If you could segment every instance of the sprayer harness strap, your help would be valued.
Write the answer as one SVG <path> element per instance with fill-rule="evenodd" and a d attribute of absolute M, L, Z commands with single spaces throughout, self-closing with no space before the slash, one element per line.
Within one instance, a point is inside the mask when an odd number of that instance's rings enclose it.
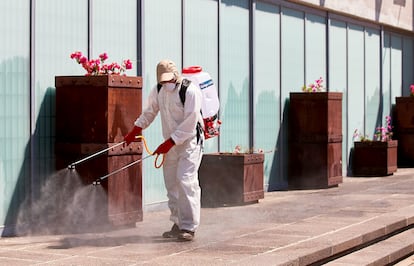
<path fill-rule="evenodd" d="M 179 96 L 181 101 L 184 107 L 185 101 L 187 88 L 190 86 L 191 82 L 191 81 L 187 79 L 183 79 L 181 85 L 179 92 Z M 204 131 L 202 126 L 199 121 L 196 126 L 197 138 L 197 142 L 198 144 L 201 139 L 201 135 L 203 132 Z M 157 84 L 157 88 L 158 94 L 162 87 L 162 84 L 160 83 Z M 201 113 L 201 110 L 200 111 Z"/>

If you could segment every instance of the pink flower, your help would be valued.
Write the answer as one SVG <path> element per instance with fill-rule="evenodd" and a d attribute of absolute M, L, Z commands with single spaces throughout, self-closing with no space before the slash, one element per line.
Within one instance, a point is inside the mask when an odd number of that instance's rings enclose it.
<path fill-rule="evenodd" d="M 302 91 L 307 92 L 318 92 L 323 91 L 323 87 L 322 82 L 323 84 L 323 79 L 321 76 L 319 79 L 315 80 L 315 83 L 312 83 L 306 86 L 305 84 L 302 88 Z"/>
<path fill-rule="evenodd" d="M 104 73 L 108 73 L 110 69 L 109 70 L 108 65 L 103 65 L 101 68 L 101 69 Z"/>
<path fill-rule="evenodd" d="M 414 96 L 414 84 L 410 85 L 410 95 L 413 96 Z"/>
<path fill-rule="evenodd" d="M 380 141 L 385 142 L 391 140 L 393 135 L 391 123 L 391 119 L 390 115 L 385 117 L 386 121 L 386 126 L 378 127 L 376 129 L 373 139 L 375 141 Z M 357 128 L 354 132 L 353 137 L 354 141 L 358 139 L 359 137 L 360 141 L 371 141 L 368 137 L 367 135 L 363 135 L 358 132 Z"/>
<path fill-rule="evenodd" d="M 80 56 L 79 63 L 82 64 L 83 64 L 87 62 L 88 60 L 86 57 L 82 56 L 81 58 Z"/>
<path fill-rule="evenodd" d="M 73 59 L 79 60 L 79 59 L 82 55 L 83 54 L 79 51 L 77 51 L 73 53 L 69 56 Z"/>
<path fill-rule="evenodd" d="M 107 58 L 108 60 L 108 56 L 107 53 L 103 53 L 99 55 L 99 59 L 100 58 L 102 62 L 106 60 Z"/>
<path fill-rule="evenodd" d="M 382 141 L 387 141 L 392 139 L 392 134 L 393 136 L 391 122 L 391 118 L 390 116 L 386 116 L 386 124 L 388 125 L 381 127 L 377 127 L 376 130 L 374 137 L 375 137 L 375 140 Z"/>
<path fill-rule="evenodd" d="M 122 72 L 121 67 L 118 63 L 115 62 L 111 63 L 108 67 L 109 71 L 113 72 L 114 73 Z"/>
<path fill-rule="evenodd" d="M 73 59 L 85 69 L 87 73 L 85 74 L 86 76 L 99 75 L 110 74 L 114 74 L 118 75 L 123 73 L 127 70 L 132 69 L 132 64 L 131 60 L 127 59 L 128 60 L 123 60 L 122 66 L 115 62 L 108 65 L 103 63 L 109 58 L 106 52 L 99 55 L 99 59 L 90 59 L 90 60 L 86 57 L 82 55 L 81 51 L 76 51 L 69 56 Z"/>
<path fill-rule="evenodd" d="M 321 87 L 322 85 L 323 80 L 321 76 L 319 79 L 315 81 L 318 87 Z"/>
<path fill-rule="evenodd" d="M 128 59 L 126 60 L 124 60 L 124 62 L 125 68 L 129 70 L 130 69 L 132 69 L 132 62 Z"/>

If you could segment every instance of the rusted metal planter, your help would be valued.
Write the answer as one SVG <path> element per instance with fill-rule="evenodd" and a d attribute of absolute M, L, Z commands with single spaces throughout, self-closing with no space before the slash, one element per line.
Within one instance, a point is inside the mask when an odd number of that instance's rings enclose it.
<path fill-rule="evenodd" d="M 406 97 L 396 97 L 395 113 L 394 138 L 398 140 L 398 165 L 405 167 L 410 167 L 414 166 L 414 96 L 408 96 Z"/>
<path fill-rule="evenodd" d="M 399 144 L 398 140 L 391 140 L 386 142 L 376 141 L 372 141 L 354 142 L 353 163 L 353 176 L 384 176 L 393 175 L 393 173 L 397 171 L 397 148 Z"/>
<path fill-rule="evenodd" d="M 64 168 L 71 163 L 96 152 L 112 146 L 122 141 L 125 134 L 129 131 L 135 120 L 141 112 L 142 92 L 142 77 L 136 77 L 113 75 L 103 75 L 101 76 L 61 76 L 55 77 L 56 93 L 56 139 L 55 148 L 57 169 Z M 105 217 L 96 217 L 100 219 L 105 219 L 113 225 L 129 225 L 143 220 L 142 201 L 142 169 L 141 164 L 136 164 L 131 167 L 104 180 L 102 184 L 106 192 L 107 196 L 104 206 L 100 205 L 99 208 L 105 208 Z M 84 184 L 89 186 L 96 179 L 112 172 L 134 161 L 141 159 L 142 153 L 141 143 L 134 143 L 125 148 L 119 146 L 105 153 L 76 166 L 76 170 L 81 177 Z"/>
<path fill-rule="evenodd" d="M 343 179 L 342 174 L 342 92 L 319 92 L 313 93 L 301 92 L 295 93 L 295 92 L 290 93 L 288 132 L 288 185 L 289 189 L 316 189 L 334 187 L 341 183 Z"/>
<path fill-rule="evenodd" d="M 199 171 L 199 179 L 202 192 L 201 203 L 203 207 L 229 205 L 233 205 L 258 202 L 258 200 L 264 198 L 264 171 L 263 166 L 264 158 L 264 154 L 256 153 L 212 153 L 210 154 L 204 154 Z"/>

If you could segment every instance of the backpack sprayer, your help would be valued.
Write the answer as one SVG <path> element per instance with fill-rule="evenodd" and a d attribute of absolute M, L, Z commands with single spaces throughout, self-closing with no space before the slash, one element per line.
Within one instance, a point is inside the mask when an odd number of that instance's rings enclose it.
<path fill-rule="evenodd" d="M 191 66 L 182 69 L 182 76 L 187 79 L 188 79 L 200 89 L 202 96 L 201 113 L 203 118 L 204 124 L 203 130 L 205 139 L 213 138 L 219 135 L 220 133 L 219 129 L 222 122 L 218 119 L 218 115 L 220 104 L 217 89 L 209 73 L 203 71 L 202 66 Z"/>
<path fill-rule="evenodd" d="M 145 148 L 148 153 L 148 155 L 141 159 L 132 162 L 114 171 L 96 179 L 96 180 L 92 182 L 92 185 L 97 186 L 95 185 L 100 185 L 102 180 L 103 180 L 132 166 L 143 161 L 148 158 L 153 156 L 155 154 L 149 151 L 145 138 L 142 136 L 137 136 L 136 139 L 142 139 L 144 143 Z M 82 159 L 72 163 L 67 166 L 68 169 L 73 170 L 75 169 L 76 165 L 86 161 L 106 152 L 115 147 L 126 144 L 125 140 L 121 142 L 116 144 L 110 147 L 97 152 L 90 155 Z M 162 165 L 164 161 L 164 157 L 163 155 L 162 162 L 158 165 L 157 163 L 159 155 L 160 154 L 156 154 L 156 158 L 154 164 L 155 168 L 160 168 Z"/>

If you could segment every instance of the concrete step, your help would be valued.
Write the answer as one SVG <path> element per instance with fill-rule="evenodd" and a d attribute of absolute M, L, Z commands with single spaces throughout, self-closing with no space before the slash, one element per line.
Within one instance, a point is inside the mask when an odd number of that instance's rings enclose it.
<path fill-rule="evenodd" d="M 309 238 L 300 240 L 296 242 L 291 242 L 287 245 L 278 247 L 256 255 L 245 260 L 238 261 L 237 265 L 268 265 L 272 261 L 276 263 L 272 265 L 323 265 L 327 263 L 334 265 L 388 265 L 381 263 L 384 256 L 388 261 L 401 259 L 409 254 L 414 252 L 414 229 L 408 229 L 414 227 L 414 206 L 410 206 L 396 211 L 376 216 L 344 226 L 342 225 Z M 297 227 L 302 228 L 306 228 L 303 224 L 290 225 L 283 226 L 284 234 L 294 234 Z M 367 263 L 363 263 L 355 259 L 354 264 L 348 263 L 358 256 L 365 257 L 370 261 L 374 262 L 374 264 Z M 322 228 L 329 223 L 324 224 L 322 220 L 318 222 L 309 220 L 308 222 Z M 374 247 L 382 248 L 377 242 L 383 243 L 390 246 L 380 251 L 374 250 Z M 359 255 L 363 251 L 374 255 L 377 251 L 377 257 L 368 258 L 368 255 Z M 268 234 L 275 234 L 270 229 Z M 378 259 L 379 264 L 375 264 Z M 388 250 L 387 254 L 384 250 Z"/>
<path fill-rule="evenodd" d="M 344 256 L 323 265 L 335 266 L 339 266 L 364 265 L 377 266 L 388 265 L 399 261 L 414 252 L 414 229 L 410 229 L 400 233 L 373 244 Z"/>
<path fill-rule="evenodd" d="M 412 255 L 402 260 L 395 264 L 393 265 L 396 266 L 414 266 L 414 255 Z"/>

